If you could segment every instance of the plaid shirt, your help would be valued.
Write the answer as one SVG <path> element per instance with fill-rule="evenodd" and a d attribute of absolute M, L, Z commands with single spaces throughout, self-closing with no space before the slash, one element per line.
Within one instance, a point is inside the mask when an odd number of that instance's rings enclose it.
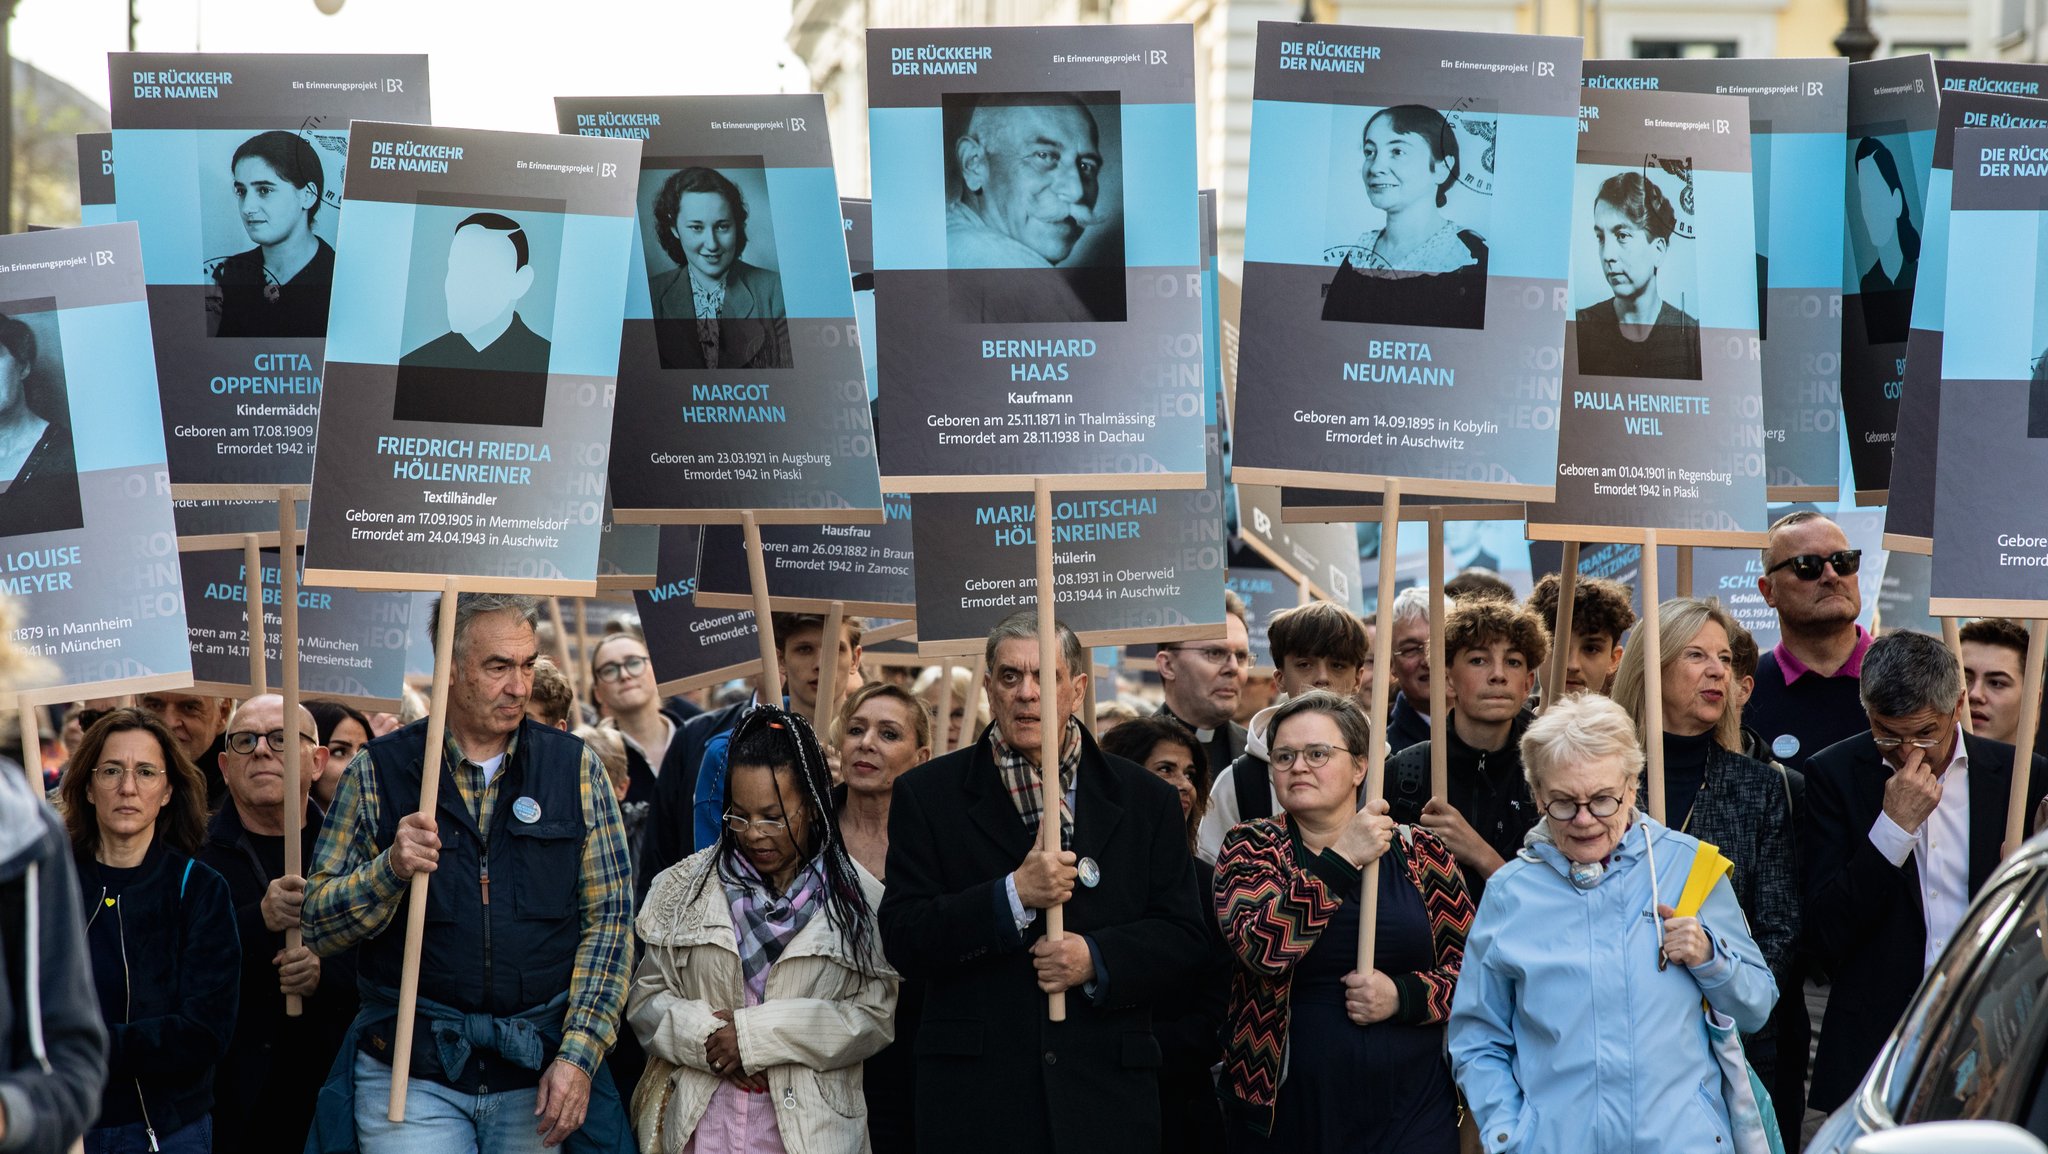
<path fill-rule="evenodd" d="M 630 969 L 632 877 L 623 821 L 605 770 L 595 753 L 585 748 L 579 792 L 586 829 L 579 908 L 582 929 L 568 991 L 569 1000 L 559 1057 L 591 1076 L 614 1041 L 627 990 Z M 310 866 L 302 916 L 305 944 L 321 956 L 330 956 L 385 931 L 400 912 L 408 886 L 395 875 L 388 849 L 378 852 L 376 835 L 381 813 L 376 779 L 366 751 L 358 753 L 341 780 Z M 487 788 L 481 766 L 463 757 L 451 732 L 445 736 L 444 761 L 479 829 L 488 831 L 498 799 L 497 776 Z M 506 752 L 508 762 L 518 752 L 516 731 Z"/>

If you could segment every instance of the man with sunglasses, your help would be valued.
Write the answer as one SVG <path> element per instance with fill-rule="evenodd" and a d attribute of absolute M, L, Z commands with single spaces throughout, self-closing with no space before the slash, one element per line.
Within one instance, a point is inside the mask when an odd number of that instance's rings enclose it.
<path fill-rule="evenodd" d="M 285 930 L 298 925 L 305 892 L 304 876 L 284 873 L 284 837 L 293 806 L 301 817 L 301 861 L 311 862 L 324 814 L 309 798 L 313 786 L 327 771 L 327 749 L 318 742 L 314 716 L 302 707 L 296 734 L 285 731 L 283 698 L 265 694 L 244 702 L 227 721 L 219 763 L 230 799 L 212 818 L 198 860 L 214 868 L 227 882 L 242 946 L 241 999 L 233 1036 L 216 1072 L 215 1143 L 220 1150 L 258 1149 L 269 1143 L 297 1147 L 309 1126 L 319 1087 L 357 1009 L 353 950 L 322 960 L 305 946 L 285 947 Z M 299 742 L 301 771 L 298 796 L 287 800 L 283 780 L 284 745 Z M 283 1000 L 288 993 L 305 998 L 303 1015 L 288 1018 Z"/>
<path fill-rule="evenodd" d="M 1233 720 L 1251 662 L 1245 604 L 1234 591 L 1225 590 L 1225 635 L 1218 639 L 1160 645 L 1155 660 L 1163 684 L 1164 702 L 1157 715 L 1174 720 L 1194 733 L 1207 758 L 1207 774 L 1212 782 L 1244 752 L 1247 730 Z"/>
<path fill-rule="evenodd" d="M 1966 702 L 1960 665 L 1938 637 L 1897 631 L 1870 643 L 1862 660 L 1861 699 L 1867 712 L 1867 729 L 1816 754 L 1806 764 L 1803 918 L 1807 948 L 1833 979 L 1814 1067 L 1809 1104 L 1817 1111 L 1833 1110 L 1855 1088 L 1960 923 L 1971 898 L 1999 863 L 2014 762 L 2013 747 L 1962 732 Z M 2048 783 L 2048 761 L 2032 756 L 2030 803 Z"/>
<path fill-rule="evenodd" d="M 1789 769 L 1801 770 L 1811 755 L 1865 728 L 1865 718 L 1857 687 L 1870 636 L 1858 623 L 1862 603 L 1856 578 L 1861 558 L 1838 525 L 1815 511 L 1798 511 L 1780 518 L 1772 527 L 1761 557 L 1764 571 L 1757 584 L 1764 599 L 1779 615 L 1781 642 L 1758 663 L 1755 686 L 1742 717 L 1743 724 L 1759 733 L 1774 758 Z"/>

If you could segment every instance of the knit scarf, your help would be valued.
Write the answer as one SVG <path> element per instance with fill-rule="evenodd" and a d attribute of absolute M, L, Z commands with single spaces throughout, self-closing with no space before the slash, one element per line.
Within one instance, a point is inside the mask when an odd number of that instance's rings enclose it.
<path fill-rule="evenodd" d="M 744 856 L 735 856 L 733 873 L 720 869 L 720 878 L 731 908 L 744 981 L 756 1004 L 764 1000 L 767 973 L 794 937 L 820 909 L 823 880 L 818 861 L 801 868 L 785 892 L 776 896 Z"/>
<path fill-rule="evenodd" d="M 1042 779 L 1039 769 L 1023 753 L 1012 748 L 1002 738 L 999 726 L 991 726 L 988 731 L 995 761 L 1011 799 L 1026 828 L 1037 838 L 1042 810 Z M 1073 820 L 1072 807 L 1065 796 L 1073 789 L 1082 747 L 1081 725 L 1071 717 L 1068 721 L 1060 757 L 1059 776 L 1061 798 L 1060 819 L 1061 847 L 1071 848 Z"/>

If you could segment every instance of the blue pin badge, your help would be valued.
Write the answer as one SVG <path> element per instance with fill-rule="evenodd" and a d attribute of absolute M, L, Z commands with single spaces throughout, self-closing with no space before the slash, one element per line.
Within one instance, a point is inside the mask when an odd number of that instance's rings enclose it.
<path fill-rule="evenodd" d="M 537 802 L 529 796 L 521 796 L 514 801 L 512 808 L 514 817 L 526 824 L 532 824 L 538 821 L 541 815 L 541 809 Z"/>

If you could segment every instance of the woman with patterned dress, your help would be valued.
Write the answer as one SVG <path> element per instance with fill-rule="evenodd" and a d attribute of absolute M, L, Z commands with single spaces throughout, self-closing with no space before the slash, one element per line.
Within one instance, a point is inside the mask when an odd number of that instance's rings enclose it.
<path fill-rule="evenodd" d="M 1423 828 L 1394 825 L 1383 801 L 1357 806 L 1368 736 L 1365 715 L 1350 698 L 1316 690 L 1288 702 L 1273 716 L 1269 762 L 1283 815 L 1239 824 L 1227 835 L 1216 864 L 1216 905 L 1224 936 L 1237 960 L 1225 1030 L 1224 1084 L 1231 1150 L 1244 1153 L 1397 1150 L 1410 1154 L 1456 1154 L 1458 1107 L 1443 1037 L 1474 911 L 1452 853 Z M 1379 861 L 1375 968 L 1366 974 L 1355 969 L 1364 868 Z"/>

